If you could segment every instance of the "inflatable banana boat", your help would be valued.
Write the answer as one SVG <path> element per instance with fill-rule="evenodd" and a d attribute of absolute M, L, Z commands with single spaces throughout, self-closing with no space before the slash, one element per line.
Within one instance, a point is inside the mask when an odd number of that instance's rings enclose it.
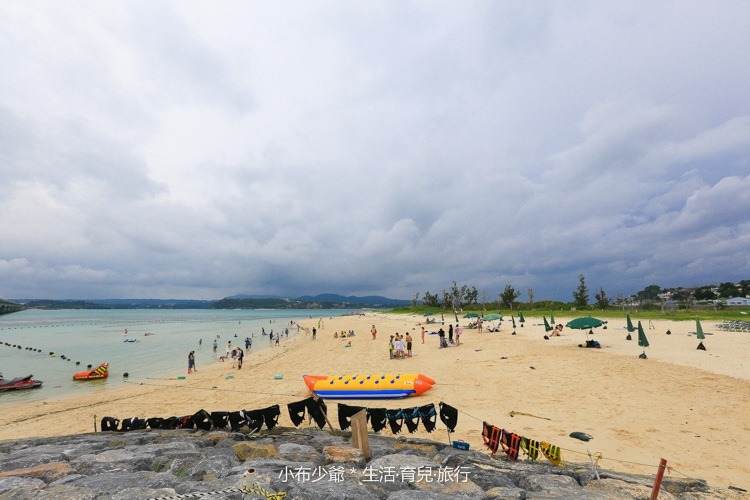
<path fill-rule="evenodd" d="M 73 380 L 88 380 L 103 379 L 108 377 L 108 363 L 104 362 L 96 368 L 89 370 L 77 373 L 73 375 Z"/>
<path fill-rule="evenodd" d="M 394 399 L 420 395 L 431 388 L 435 381 L 427 376 L 420 374 L 386 374 L 364 375 L 357 374 L 340 376 L 303 375 L 304 380 L 310 391 L 321 398 L 328 399 Z"/>

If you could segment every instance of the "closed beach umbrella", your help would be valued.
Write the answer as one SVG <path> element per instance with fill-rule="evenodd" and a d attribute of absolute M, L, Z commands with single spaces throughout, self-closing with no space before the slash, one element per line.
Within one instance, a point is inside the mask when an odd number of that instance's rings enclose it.
<path fill-rule="evenodd" d="M 525 319 L 522 311 L 519 311 L 519 322 L 521 323 L 521 327 L 525 326 L 523 324 L 525 321 Z"/>
<path fill-rule="evenodd" d="M 635 331 L 632 321 L 628 313 L 626 316 L 627 326 L 627 331 L 632 333 L 633 332 Z"/>
<path fill-rule="evenodd" d="M 512 314 L 512 325 L 515 330 L 516 326 L 515 318 Z"/>
<path fill-rule="evenodd" d="M 545 332 L 548 332 L 553 330 L 553 329 L 548 322 L 546 318 L 547 317 L 543 317 L 544 321 Z"/>
<path fill-rule="evenodd" d="M 698 317 L 696 317 L 696 334 L 697 338 L 701 340 L 705 339 L 705 337 L 700 321 Z"/>
<path fill-rule="evenodd" d="M 555 323 L 555 319 L 554 318 L 553 313 L 551 313 L 550 318 L 550 323 L 554 324 Z"/>
<path fill-rule="evenodd" d="M 699 340 L 701 340 L 697 348 L 699 350 L 706 350 L 705 346 L 703 344 L 702 340 L 705 339 L 705 335 L 702 328 L 699 318 L 696 315 L 696 335 Z"/>
<path fill-rule="evenodd" d="M 640 321 L 638 321 L 638 345 L 644 348 L 642 353 L 639 357 L 642 359 L 646 359 L 645 348 L 649 346 L 648 340 L 643 329 Z"/>

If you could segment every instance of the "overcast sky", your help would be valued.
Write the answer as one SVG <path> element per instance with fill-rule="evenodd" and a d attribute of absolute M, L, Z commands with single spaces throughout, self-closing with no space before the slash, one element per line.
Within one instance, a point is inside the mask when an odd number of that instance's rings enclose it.
<path fill-rule="evenodd" d="M 633 293 L 648 285 L 685 286 L 750 278 L 750 4 L 746 2 L 588 2 L 472 1 L 284 2 L 0 1 L 0 296 L 11 298 L 218 298 L 242 292 L 298 296 L 325 292 L 405 298 L 449 288 L 452 281 L 475 286 L 491 300 L 508 284 L 535 297 L 570 301 L 582 273 L 592 293 L 602 287 L 609 296 Z"/>

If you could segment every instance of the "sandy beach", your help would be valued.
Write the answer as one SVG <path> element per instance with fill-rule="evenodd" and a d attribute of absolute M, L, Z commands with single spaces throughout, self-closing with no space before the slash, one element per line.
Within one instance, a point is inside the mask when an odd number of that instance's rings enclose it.
<path fill-rule="evenodd" d="M 587 333 L 566 328 L 561 336 L 545 340 L 542 317 L 526 316 L 527 324 L 514 335 L 508 320 L 497 333 L 464 328 L 460 346 L 439 350 L 437 336 L 420 337 L 422 316 L 371 313 L 323 319 L 315 341 L 304 330 L 296 337 L 247 357 L 242 370 L 232 369 L 229 362 L 203 366 L 197 358 L 198 371 L 181 380 L 175 378 L 135 380 L 123 387 L 82 396 L 24 404 L 3 410 L 0 440 L 88 432 L 103 415 L 124 418 L 191 414 L 202 408 L 209 411 L 255 409 L 278 403 L 282 408 L 281 425 L 291 426 L 285 404 L 309 397 L 302 374 L 388 373 L 423 373 L 437 381 L 433 388 L 417 398 L 368 402 L 344 401 L 351 405 L 397 408 L 444 402 L 459 410 L 458 426 L 450 439 L 467 441 L 473 449 L 486 450 L 481 438 L 482 420 L 533 439 L 548 441 L 561 447 L 566 462 L 588 463 L 587 451 L 602 454 L 598 464 L 607 469 L 644 474 L 655 474 L 660 458 L 667 458 L 670 476 L 703 478 L 713 486 L 750 488 L 750 364 L 746 362 L 750 348 L 750 334 L 719 331 L 714 324 L 704 322 L 706 351 L 696 351 L 695 322 L 653 321 L 653 329 L 646 330 L 650 345 L 643 360 L 636 340 L 626 341 L 625 320 L 611 320 L 606 330 L 598 328 L 592 337 L 602 343 L 602 349 L 581 349 Z M 414 358 L 389 360 L 388 336 L 409 331 L 414 338 Z M 438 421 L 437 430 L 428 434 L 420 426 L 416 436 L 443 441 L 449 440 L 444 424 Z M 575 431 L 589 433 L 594 439 L 586 443 L 568 436 Z M 357 336 L 342 341 L 332 335 L 343 330 L 354 330 Z M 329 401 L 329 418 L 337 430 L 336 402 Z M 318 319 L 300 322 L 307 329 L 318 326 Z M 370 327 L 377 326 L 378 340 L 371 340 Z M 555 321 L 563 324 L 573 318 L 560 315 Z"/>

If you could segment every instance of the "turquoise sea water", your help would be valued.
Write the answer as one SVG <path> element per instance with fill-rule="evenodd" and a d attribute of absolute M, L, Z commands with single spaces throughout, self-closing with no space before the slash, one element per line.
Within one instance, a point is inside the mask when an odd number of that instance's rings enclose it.
<path fill-rule="evenodd" d="M 296 335 L 297 328 L 289 322 L 313 318 L 323 318 L 351 313 L 346 310 L 150 310 L 28 310 L 0 316 L 0 371 L 6 379 L 32 374 L 44 383 L 40 389 L 0 393 L 0 406 L 102 390 L 126 383 L 186 374 L 188 352 L 194 349 L 197 368 L 216 361 L 225 353 L 227 341 L 244 346 L 244 338 L 251 337 L 253 342 L 247 362 L 252 363 L 252 353 L 269 346 L 269 337 L 261 335 L 261 328 L 276 333 L 289 327 L 289 339 Z M 109 362 L 109 378 L 105 380 L 81 382 L 72 380 L 73 373 L 87 370 L 87 365 L 97 366 L 103 362 Z M 212 344 L 215 338 L 218 343 L 217 353 L 213 353 Z M 135 338 L 137 342 L 123 342 Z M 37 352 L 25 348 L 42 350 Z"/>

